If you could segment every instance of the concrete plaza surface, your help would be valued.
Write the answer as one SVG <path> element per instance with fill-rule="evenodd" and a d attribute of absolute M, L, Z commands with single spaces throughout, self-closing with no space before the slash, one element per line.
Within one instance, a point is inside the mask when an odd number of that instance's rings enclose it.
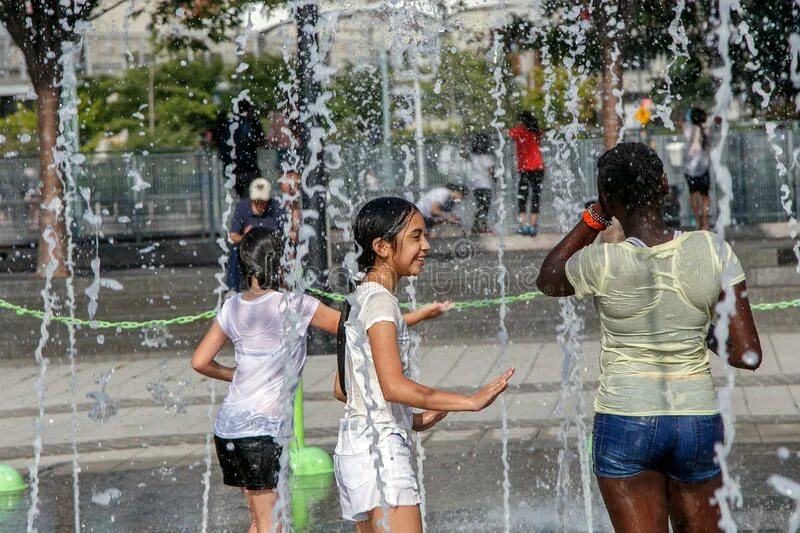
<path fill-rule="evenodd" d="M 139 461 L 204 455 L 206 434 L 211 430 L 209 380 L 191 370 L 188 358 L 159 358 L 117 356 L 114 361 L 83 360 L 78 366 L 76 391 L 77 411 L 75 430 L 82 464 L 104 462 L 104 468 L 129 468 Z M 540 440 L 542 446 L 553 445 L 562 417 L 556 412 L 561 386 L 562 352 L 557 342 L 541 341 L 509 344 L 502 364 L 498 344 L 475 344 L 420 347 L 422 383 L 452 391 L 469 392 L 495 375 L 501 367 L 514 366 L 517 371 L 505 395 L 511 438 Z M 800 374 L 797 370 L 799 333 L 762 333 L 764 363 L 756 373 L 736 371 L 736 386 L 733 397 L 738 442 L 797 442 L 800 432 Z M 29 364 L 3 364 L 4 403 L 0 412 L 0 461 L 24 469 L 31 462 L 35 419 L 38 415 L 37 396 L 34 386 L 40 369 Z M 45 374 L 44 415 L 42 422 L 42 467 L 56 466 L 70 461 L 73 424 L 70 367 L 66 364 L 51 365 Z M 331 395 L 335 360 L 334 355 L 310 356 L 304 372 L 306 442 L 332 449 L 342 406 Z M 479 413 L 453 413 L 423 438 L 429 450 L 500 439 L 501 402 Z M 598 340 L 584 342 L 583 369 L 583 397 L 589 419 L 598 372 Z M 104 391 L 115 412 L 103 421 L 89 417 L 102 392 L 101 375 L 112 372 Z M 713 359 L 713 372 L 720 385 L 725 381 L 721 362 Z M 214 382 L 217 404 L 224 394 L 228 384 Z M 232 358 L 229 348 L 221 357 L 230 363 Z"/>
<path fill-rule="evenodd" d="M 208 381 L 191 370 L 187 357 L 159 358 L 119 355 L 114 361 L 82 360 L 77 371 L 77 425 L 73 426 L 69 365 L 50 365 L 45 376 L 40 531 L 71 530 L 72 431 L 75 426 L 79 456 L 82 518 L 85 531 L 199 531 L 203 508 L 203 477 L 206 455 L 206 437 L 213 426 Z M 731 467 L 745 489 L 745 506 L 735 514 L 742 531 L 784 528 L 792 509 L 790 500 L 778 497 L 766 483 L 766 476 L 775 472 L 797 480 L 800 475 L 800 374 L 795 369 L 800 333 L 763 333 L 764 363 L 756 373 L 736 371 L 736 388 L 733 395 L 737 434 Z M 509 344 L 504 359 L 518 370 L 505 397 L 508 408 L 512 531 L 561 531 L 565 515 L 568 531 L 585 531 L 579 500 L 579 471 L 574 461 L 569 469 L 573 478 L 574 508 L 558 511 L 555 494 L 560 443 L 556 440 L 563 418 L 557 411 L 561 386 L 561 348 L 550 340 Z M 503 517 L 501 475 L 501 402 L 480 413 L 454 413 L 422 437 L 426 458 L 424 470 L 429 505 L 429 531 L 502 531 Z M 24 470 L 31 464 L 37 403 L 33 384 L 39 372 L 37 367 L 3 362 L 4 404 L 0 414 L 0 461 Z M 422 382 L 462 393 L 472 391 L 500 370 L 498 345 L 473 343 L 421 347 Z M 335 359 L 334 355 L 310 356 L 304 373 L 306 443 L 332 451 L 336 438 L 336 422 L 343 408 L 331 395 Z M 223 485 L 212 453 L 208 531 L 241 531 L 246 528 L 247 514 L 239 492 Z M 353 528 L 339 518 L 335 485 L 330 481 L 307 502 L 308 523 L 297 531 L 349 531 Z M 591 425 L 591 402 L 598 374 L 596 339 L 584 343 L 582 395 L 587 409 L 586 424 Z M 117 412 L 101 422 L 88 417 L 102 388 L 100 377 L 114 370 L 104 390 Z M 27 497 L 4 524 L 0 516 L 0 531 L 14 531 L 25 524 Z M 595 531 L 611 530 L 596 487 L 592 499 Z M 715 358 L 712 369 L 720 385 L 724 379 L 722 365 Z M 217 404 L 226 390 L 226 383 L 214 383 Z M 123 494 L 115 504 L 102 503 L 111 491 Z M 144 508 L 165 516 L 160 519 L 142 516 Z M 221 359 L 232 362 L 229 349 Z"/>

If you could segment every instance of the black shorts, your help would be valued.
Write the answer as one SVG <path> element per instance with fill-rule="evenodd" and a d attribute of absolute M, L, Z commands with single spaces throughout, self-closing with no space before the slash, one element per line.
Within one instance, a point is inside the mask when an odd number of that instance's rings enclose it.
<path fill-rule="evenodd" d="M 708 171 L 702 175 L 695 177 L 685 174 L 685 176 L 688 186 L 690 194 L 695 192 L 699 192 L 701 194 L 705 196 L 709 195 L 710 180 Z"/>
<path fill-rule="evenodd" d="M 282 448 L 271 436 L 248 437 L 232 439 L 225 439 L 215 435 L 214 439 L 218 458 L 223 474 L 223 483 L 230 486 L 241 487 L 252 490 L 260 490 L 275 489 L 278 483 Z"/>

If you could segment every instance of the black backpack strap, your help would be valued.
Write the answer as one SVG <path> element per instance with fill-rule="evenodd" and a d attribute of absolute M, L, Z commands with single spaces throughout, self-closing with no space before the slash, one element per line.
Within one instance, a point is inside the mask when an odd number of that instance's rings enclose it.
<path fill-rule="evenodd" d="M 345 362 L 346 340 L 346 334 L 344 325 L 349 316 L 351 306 L 349 301 L 345 299 L 341 312 L 341 314 L 337 331 L 337 340 L 336 344 L 337 348 L 337 361 L 339 385 L 344 395 L 347 396 L 347 390 L 345 384 Z"/>

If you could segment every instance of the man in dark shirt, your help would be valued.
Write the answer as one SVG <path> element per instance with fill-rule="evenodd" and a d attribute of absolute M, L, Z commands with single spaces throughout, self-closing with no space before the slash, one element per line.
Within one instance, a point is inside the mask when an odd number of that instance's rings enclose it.
<path fill-rule="evenodd" d="M 286 213 L 277 200 L 270 198 L 271 186 L 268 180 L 259 177 L 251 181 L 249 188 L 249 198 L 242 199 L 237 202 L 231 224 L 229 235 L 229 239 L 232 243 L 228 266 L 227 281 L 228 288 L 238 290 L 242 281 L 238 263 L 238 244 L 251 229 L 259 227 L 283 232 L 287 218 Z"/>

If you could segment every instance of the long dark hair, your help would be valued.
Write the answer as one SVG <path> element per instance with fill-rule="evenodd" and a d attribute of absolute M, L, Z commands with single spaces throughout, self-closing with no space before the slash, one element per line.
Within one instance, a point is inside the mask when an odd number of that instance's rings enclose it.
<path fill-rule="evenodd" d="M 656 152 L 642 143 L 636 142 L 627 142 L 618 144 L 603 154 L 598 161 L 598 175 L 597 182 L 598 192 L 604 194 L 609 205 L 603 205 L 604 209 L 613 206 L 622 206 L 628 211 L 649 206 L 661 201 L 662 197 L 661 185 L 664 172 L 662 162 Z"/>
<path fill-rule="evenodd" d="M 701 146 L 704 150 L 708 148 L 708 137 L 706 133 L 705 124 L 707 117 L 706 112 L 702 108 L 696 107 L 690 108 L 690 122 L 699 127 L 701 139 Z"/>
<path fill-rule="evenodd" d="M 283 286 L 283 274 L 281 264 L 284 246 L 282 235 L 277 231 L 264 228 L 254 228 L 244 236 L 240 242 L 238 253 L 240 268 L 249 287 L 253 278 L 257 279 L 258 287 L 263 290 L 269 289 L 278 290 Z"/>
<path fill-rule="evenodd" d="M 374 239 L 379 238 L 396 245 L 396 238 L 414 214 L 419 212 L 414 204 L 402 198 L 396 197 L 379 197 L 368 202 L 359 210 L 353 225 L 355 246 L 358 254 L 357 263 L 360 272 L 366 273 L 375 266 L 376 256 L 373 246 Z M 347 299 L 343 305 L 337 332 L 337 364 L 339 372 L 339 383 L 343 393 L 347 395 L 344 375 L 345 367 L 346 335 L 344 325 L 349 316 L 350 310 L 350 303 Z"/>

